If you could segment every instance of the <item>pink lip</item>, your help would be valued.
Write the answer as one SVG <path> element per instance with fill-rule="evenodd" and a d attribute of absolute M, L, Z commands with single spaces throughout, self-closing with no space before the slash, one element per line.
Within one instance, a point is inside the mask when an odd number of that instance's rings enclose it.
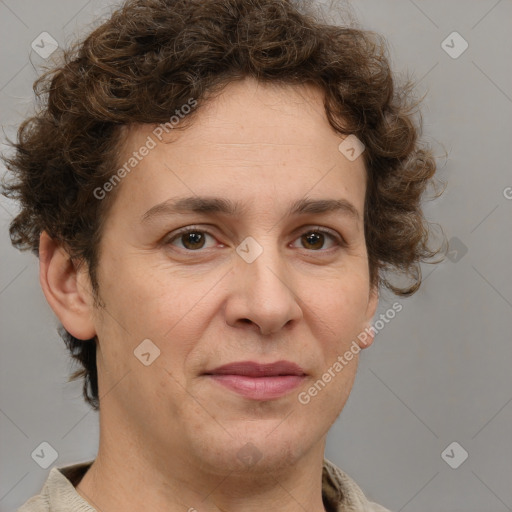
<path fill-rule="evenodd" d="M 206 373 L 216 382 L 245 397 L 257 400 L 266 400 L 278 398 L 293 390 L 303 381 L 306 376 L 305 372 L 296 364 L 288 361 L 279 361 L 268 364 L 261 364 L 250 361 L 244 361 L 224 365 Z"/>

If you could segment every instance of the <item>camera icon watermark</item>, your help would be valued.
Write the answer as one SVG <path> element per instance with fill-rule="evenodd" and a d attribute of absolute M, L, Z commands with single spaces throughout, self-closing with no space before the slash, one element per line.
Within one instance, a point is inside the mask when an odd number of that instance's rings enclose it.
<path fill-rule="evenodd" d="M 351 134 L 345 138 L 338 148 L 341 153 L 350 161 L 355 161 L 365 150 L 365 145 L 360 141 L 356 135 Z"/>
<path fill-rule="evenodd" d="M 508 200 L 512 200 L 512 186 L 507 186 L 509 187 L 504 188 L 503 192 L 503 196 Z"/>
<path fill-rule="evenodd" d="M 59 47 L 58 42 L 47 32 L 42 32 L 32 41 L 31 46 L 34 51 L 41 57 L 45 59 L 49 58 Z"/>
<path fill-rule="evenodd" d="M 448 243 L 448 247 L 447 258 L 454 263 L 456 263 L 462 259 L 468 252 L 468 248 L 459 238 L 454 236 L 450 239 Z"/>
<path fill-rule="evenodd" d="M 58 453 L 48 442 L 44 441 L 35 448 L 31 454 L 32 459 L 43 469 L 46 469 L 58 459 Z"/>
<path fill-rule="evenodd" d="M 263 248 L 254 238 L 249 236 L 243 240 L 241 244 L 236 248 L 236 252 L 248 263 L 254 262 L 263 252 Z"/>
<path fill-rule="evenodd" d="M 254 444 L 249 442 L 247 443 L 238 451 L 237 456 L 239 460 L 243 462 L 246 466 L 250 467 L 255 465 L 263 456 L 261 452 Z"/>
<path fill-rule="evenodd" d="M 441 48 L 453 59 L 457 59 L 466 51 L 469 46 L 468 42 L 461 36 L 462 35 L 455 31 L 450 34 L 443 40 L 441 44 Z"/>
<path fill-rule="evenodd" d="M 457 469 L 459 467 L 465 462 L 468 457 L 468 453 L 458 442 L 454 441 L 449 445 L 445 448 L 441 454 L 441 458 L 453 469 Z"/>
<path fill-rule="evenodd" d="M 160 355 L 160 349 L 149 339 L 144 339 L 134 350 L 134 355 L 146 366 L 150 366 Z"/>

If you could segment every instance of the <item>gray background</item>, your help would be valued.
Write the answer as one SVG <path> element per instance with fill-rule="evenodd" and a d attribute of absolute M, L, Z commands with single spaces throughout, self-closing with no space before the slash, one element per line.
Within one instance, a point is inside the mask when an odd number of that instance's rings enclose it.
<path fill-rule="evenodd" d="M 359 374 L 351 398 L 329 434 L 326 456 L 350 474 L 370 497 L 394 511 L 438 512 L 499 512 L 512 510 L 512 343 L 512 280 L 511 263 L 512 191 L 510 164 L 512 137 L 512 1 L 360 0 L 351 4 L 362 26 L 384 34 L 389 41 L 394 69 L 401 73 L 409 71 L 419 83 L 419 91 L 428 93 L 423 105 L 425 136 L 439 155 L 439 176 L 449 184 L 442 198 L 426 204 L 428 219 L 442 224 L 453 249 L 448 260 L 436 267 L 424 265 L 425 282 L 421 290 L 409 299 L 397 299 L 389 294 L 382 296 L 380 310 L 384 313 L 396 299 L 403 304 L 403 310 L 379 333 L 374 345 L 362 354 Z M 0 197 L 0 287 L 1 327 L 0 458 L 1 462 L 0 511 L 14 510 L 40 489 L 50 469 L 41 469 L 30 455 L 43 440 L 51 444 L 59 454 L 52 467 L 93 459 L 97 451 L 98 417 L 81 400 L 81 382 L 65 383 L 72 367 L 56 329 L 58 325 L 39 287 L 37 258 L 11 248 L 7 228 L 17 206 Z M 13 138 L 17 124 L 32 108 L 32 84 L 44 60 L 31 49 L 32 40 L 46 30 L 63 46 L 85 32 L 98 15 L 106 14 L 115 2 L 74 0 L 60 1 L 0 0 L 0 118 L 5 134 Z M 455 60 L 446 53 L 440 44 L 455 30 L 470 44 L 467 50 Z M 457 469 L 452 469 L 440 455 L 454 440 L 470 454 Z M 448 452 L 452 465 L 461 459 L 461 447 Z M 457 51 L 460 42 L 448 42 Z"/>

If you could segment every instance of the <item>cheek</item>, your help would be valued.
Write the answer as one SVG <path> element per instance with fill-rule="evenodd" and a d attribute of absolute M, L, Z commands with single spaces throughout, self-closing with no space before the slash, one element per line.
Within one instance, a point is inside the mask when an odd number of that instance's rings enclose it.
<path fill-rule="evenodd" d="M 360 279 L 350 279 L 350 283 L 339 280 L 325 288 L 318 296 L 317 339 L 322 351 L 322 357 L 315 366 L 316 374 L 308 386 L 299 397 L 303 403 L 311 403 L 311 411 L 316 411 L 334 420 L 342 410 L 353 386 L 357 370 L 360 349 L 357 337 L 365 328 L 365 315 L 368 303 L 368 294 L 367 283 L 364 277 Z"/>
<path fill-rule="evenodd" d="M 359 276 L 355 275 L 345 279 L 339 279 L 326 282 L 324 287 L 320 290 L 310 299 L 315 301 L 314 309 L 317 313 L 319 323 L 323 325 L 331 340 L 334 337 L 341 344 L 346 343 L 347 339 L 352 337 L 365 327 L 366 316 L 369 299 L 369 288 L 368 281 L 364 275 Z"/>
<path fill-rule="evenodd" d="M 154 363 L 181 373 L 187 358 L 203 334 L 215 311 L 211 290 L 215 283 L 200 276 L 182 275 L 170 268 L 155 267 L 141 264 L 137 265 L 124 263 L 117 271 L 118 276 L 128 276 L 121 281 L 110 279 L 107 283 L 106 301 L 110 315 L 103 315 L 109 329 L 102 332 L 104 339 L 115 339 L 118 343 L 113 343 L 118 354 L 128 344 L 131 350 L 125 350 L 126 358 L 130 358 L 134 349 L 145 339 L 151 340 L 160 351 L 159 359 Z"/>
<path fill-rule="evenodd" d="M 116 318 L 123 321 L 138 331 L 146 326 L 156 326 L 157 319 L 164 319 L 172 316 L 179 315 L 183 302 L 178 299 L 182 293 L 179 287 L 180 281 L 167 277 L 163 272 L 143 264 L 135 259 L 125 258 L 117 263 L 113 258 L 109 266 L 105 265 L 103 272 L 104 278 L 102 282 L 102 295 L 109 311 L 116 312 Z"/>

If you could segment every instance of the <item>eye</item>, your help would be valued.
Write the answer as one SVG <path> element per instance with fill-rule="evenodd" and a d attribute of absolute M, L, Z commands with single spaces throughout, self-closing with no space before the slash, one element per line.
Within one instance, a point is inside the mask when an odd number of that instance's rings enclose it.
<path fill-rule="evenodd" d="M 175 245 L 172 243 L 176 240 L 182 243 L 182 248 L 186 250 L 192 251 L 196 251 L 200 249 L 204 248 L 205 244 L 206 237 L 215 238 L 211 234 L 204 230 L 192 227 L 190 227 L 182 230 L 177 233 L 165 243 L 169 245 Z"/>
<path fill-rule="evenodd" d="M 297 240 L 301 240 L 300 241 L 306 249 L 311 249 L 314 251 L 319 251 L 323 246 L 325 242 L 326 237 L 330 238 L 334 243 L 335 246 L 342 246 L 344 245 L 343 241 L 340 236 L 330 230 L 322 228 L 314 228 L 307 231 L 302 234 Z"/>
<path fill-rule="evenodd" d="M 179 231 L 166 241 L 166 245 L 176 245 L 175 242 L 181 243 L 180 248 L 191 252 L 197 252 L 205 248 L 207 236 L 215 240 L 215 237 L 206 230 L 191 226 Z M 318 227 L 304 232 L 297 240 L 301 242 L 304 248 L 312 250 L 316 252 L 320 251 L 323 247 L 327 238 L 331 240 L 335 246 L 344 246 L 344 241 L 336 232 L 323 228 Z"/>

